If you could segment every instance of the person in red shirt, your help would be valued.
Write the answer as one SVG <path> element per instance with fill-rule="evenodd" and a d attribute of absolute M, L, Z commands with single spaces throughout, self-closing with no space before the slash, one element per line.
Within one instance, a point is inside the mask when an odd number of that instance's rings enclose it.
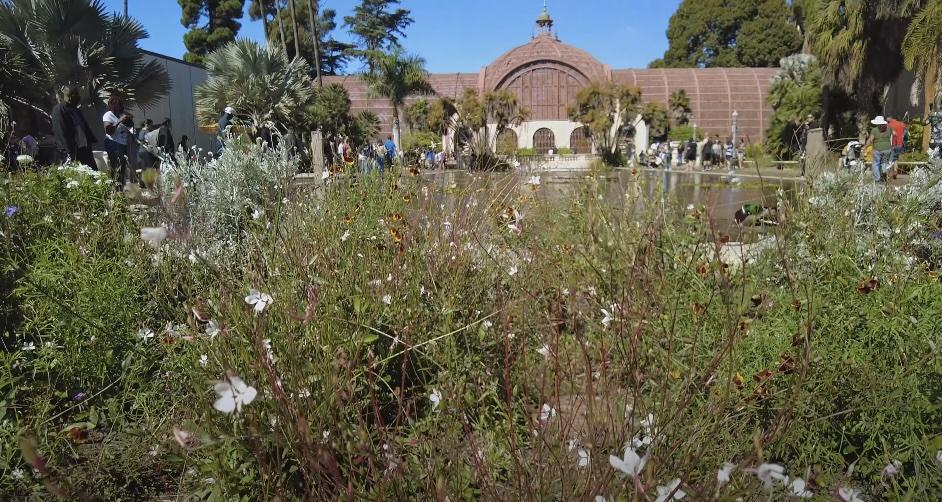
<path fill-rule="evenodd" d="M 905 136 L 907 127 L 905 123 L 899 120 L 892 114 L 888 119 L 888 127 L 893 133 L 891 138 L 892 152 L 891 163 L 898 160 L 903 151 L 905 143 Z"/>

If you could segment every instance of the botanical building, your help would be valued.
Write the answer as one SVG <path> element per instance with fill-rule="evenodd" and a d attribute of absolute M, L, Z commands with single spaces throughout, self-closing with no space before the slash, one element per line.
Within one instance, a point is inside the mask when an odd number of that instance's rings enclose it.
<path fill-rule="evenodd" d="M 751 140 L 760 142 L 773 111 L 765 100 L 771 79 L 779 70 L 775 68 L 622 69 L 613 69 L 585 51 L 561 42 L 553 30 L 554 21 L 545 9 L 537 19 L 537 31 L 530 41 L 505 53 L 475 73 L 432 74 L 429 80 L 439 96 L 460 97 L 466 88 L 475 88 L 481 92 L 505 89 L 511 90 L 530 111 L 530 120 L 508 132 L 498 140 L 504 144 L 515 143 L 518 148 L 533 148 L 539 153 L 547 153 L 550 149 L 569 148 L 575 153 L 590 153 L 591 146 L 584 129 L 568 119 L 567 109 L 581 88 L 595 81 L 611 81 L 640 87 L 643 102 L 659 101 L 667 105 L 670 94 L 682 88 L 688 94 L 693 114 L 691 121 L 701 130 L 725 138 L 731 135 L 734 111 L 738 114 L 738 135 Z M 382 119 L 384 134 L 391 130 L 392 116 L 390 104 L 383 98 L 371 99 L 366 84 L 354 76 L 325 78 L 326 82 L 343 84 L 349 91 L 354 112 L 370 109 Z M 642 148 L 648 145 L 647 129 L 639 117 L 636 121 L 634 143 Z"/>

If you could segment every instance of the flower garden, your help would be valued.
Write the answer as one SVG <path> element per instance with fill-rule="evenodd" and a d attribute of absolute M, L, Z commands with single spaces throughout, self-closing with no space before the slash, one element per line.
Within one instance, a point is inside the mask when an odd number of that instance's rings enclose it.
<path fill-rule="evenodd" d="M 598 200 L 601 176 L 589 176 L 572 201 L 543 200 L 533 181 L 515 186 L 496 185 L 483 175 L 469 187 L 436 188 L 415 169 L 362 177 L 331 176 L 311 187 L 291 183 L 298 166 L 286 152 L 241 142 L 207 165 L 182 159 L 163 175 L 152 199 L 117 194 L 98 173 L 74 166 L 4 177 L 0 189 L 0 266 L 3 321 L 0 491 L 6 499 L 59 497 L 134 500 L 173 497 L 204 499 L 587 500 L 826 500 L 931 499 L 942 490 L 942 390 L 939 210 L 942 194 L 938 176 L 919 170 L 905 188 L 883 188 L 848 174 L 822 176 L 794 200 L 778 200 L 779 226 L 770 228 L 766 251 L 738 266 L 719 259 L 724 243 L 739 239 L 716 230 L 709 208 L 646 202 L 640 180 L 624 186 L 626 204 L 617 210 Z"/>

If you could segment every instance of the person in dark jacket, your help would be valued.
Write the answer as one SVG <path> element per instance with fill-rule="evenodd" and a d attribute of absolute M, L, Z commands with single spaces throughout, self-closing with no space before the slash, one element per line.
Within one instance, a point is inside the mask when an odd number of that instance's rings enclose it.
<path fill-rule="evenodd" d="M 77 107 L 80 101 L 79 89 L 75 86 L 67 86 L 62 89 L 61 102 L 54 107 L 51 113 L 51 119 L 57 154 L 56 162 L 64 163 L 69 159 L 86 165 L 93 169 L 97 170 L 97 166 L 92 153 L 92 145 L 97 141 L 93 132 L 82 113 Z"/>
<path fill-rule="evenodd" d="M 171 121 L 169 118 L 165 118 L 159 129 L 156 146 L 165 153 L 172 156 L 175 151 L 176 145 L 173 139 L 171 129 Z"/>

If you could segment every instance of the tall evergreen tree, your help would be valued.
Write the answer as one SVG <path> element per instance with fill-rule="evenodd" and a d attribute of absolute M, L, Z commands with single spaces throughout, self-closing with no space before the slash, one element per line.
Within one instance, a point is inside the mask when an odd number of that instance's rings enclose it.
<path fill-rule="evenodd" d="M 296 0 L 296 15 L 293 23 L 287 0 L 251 0 L 249 11 L 250 19 L 257 20 L 263 18 L 262 5 L 266 9 L 265 14 L 270 20 L 267 25 L 268 35 L 272 42 L 280 46 L 282 32 L 285 38 L 284 48 L 289 58 L 295 57 L 295 33 L 298 33 L 300 55 L 309 63 L 311 76 L 317 76 L 318 65 L 322 75 L 338 75 L 343 72 L 349 59 L 349 54 L 354 46 L 337 40 L 331 35 L 337 26 L 335 9 L 318 9 L 318 2 L 313 0 Z M 314 19 L 314 31 L 317 37 L 312 33 L 310 19 Z M 320 65 L 314 64 L 319 60 Z"/>
<path fill-rule="evenodd" d="M 797 27 L 791 19 L 788 5 L 785 0 L 684 0 L 671 18 L 667 32 L 669 47 L 663 58 L 652 63 L 651 67 L 740 67 L 744 66 L 775 67 L 782 57 L 798 52 L 801 47 L 801 39 Z"/>
<path fill-rule="evenodd" d="M 343 18 L 345 25 L 357 39 L 361 55 L 371 52 L 387 50 L 392 50 L 399 47 L 399 37 L 405 37 L 404 29 L 413 23 L 409 10 L 399 8 L 391 9 L 399 4 L 401 0 L 363 0 L 354 10 L 354 15 Z M 369 58 L 364 56 L 365 61 L 369 64 Z"/>
<path fill-rule="evenodd" d="M 244 0 L 177 0 L 182 10 L 181 24 L 185 27 L 190 29 L 184 36 L 184 43 L 187 49 L 184 59 L 189 62 L 203 64 L 205 56 L 235 39 L 241 26 L 238 21 L 243 15 Z"/>

